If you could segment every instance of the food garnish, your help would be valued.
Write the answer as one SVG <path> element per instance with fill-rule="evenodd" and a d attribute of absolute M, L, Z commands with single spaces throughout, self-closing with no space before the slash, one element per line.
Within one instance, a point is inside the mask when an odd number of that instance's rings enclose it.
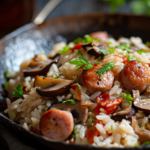
<path fill-rule="evenodd" d="M 144 147 L 146 145 L 150 145 L 150 141 L 148 141 L 142 144 Z"/>
<path fill-rule="evenodd" d="M 114 47 L 110 47 L 109 52 L 110 50 L 110 53 L 114 54 Z"/>
<path fill-rule="evenodd" d="M 118 48 L 123 50 L 127 50 L 127 51 L 131 49 L 131 47 L 127 45 L 121 44 L 121 45 L 116 48 Z"/>
<path fill-rule="evenodd" d="M 23 96 L 23 86 L 20 84 L 19 83 L 15 89 L 14 87 L 13 97 L 18 97 L 19 98 Z"/>
<path fill-rule="evenodd" d="M 104 49 L 100 49 L 100 52 L 104 55 L 109 54 L 107 53 L 111 53 L 110 52 Z"/>
<path fill-rule="evenodd" d="M 100 75 L 99 76 L 100 78 L 102 73 L 103 74 L 108 71 L 112 69 L 115 65 L 114 66 L 114 62 L 110 62 L 104 65 L 103 66 L 103 67 L 97 70 L 96 73 Z"/>
<path fill-rule="evenodd" d="M 137 50 L 136 52 L 141 55 L 143 53 L 149 53 L 149 51 L 143 50 Z"/>
<path fill-rule="evenodd" d="M 82 68 L 83 66 L 83 69 L 88 70 L 94 67 L 88 62 L 88 60 L 80 55 L 78 58 L 68 62 L 71 64 L 76 65 L 76 67 L 80 67 L 78 69 Z"/>
<path fill-rule="evenodd" d="M 91 124 L 92 123 L 94 123 L 93 119 L 90 117 Z"/>
<path fill-rule="evenodd" d="M 64 47 L 60 50 L 59 49 L 60 54 L 63 54 L 70 50 L 71 49 L 68 45 Z"/>
<path fill-rule="evenodd" d="M 127 94 L 123 93 L 123 95 L 125 99 L 125 101 L 127 101 L 130 106 L 131 104 L 131 102 L 134 101 L 133 96 L 132 98 L 131 94 Z"/>
<path fill-rule="evenodd" d="M 102 58 L 100 57 L 93 62 L 98 63 L 100 62 L 98 61 Z"/>
<path fill-rule="evenodd" d="M 113 125 L 111 125 L 111 131 L 113 131 Z"/>
<path fill-rule="evenodd" d="M 61 103 L 63 104 L 68 102 L 72 102 L 70 103 L 75 104 L 75 100 L 73 99 L 68 99 L 70 100 L 66 100 Z"/>
<path fill-rule="evenodd" d="M 74 130 L 74 134 L 72 138 L 70 139 L 73 140 L 74 140 L 76 136 L 77 132 L 77 127 L 75 125 Z"/>
<path fill-rule="evenodd" d="M 9 82 L 10 81 L 6 81 L 4 84 L 4 87 L 8 86 Z"/>

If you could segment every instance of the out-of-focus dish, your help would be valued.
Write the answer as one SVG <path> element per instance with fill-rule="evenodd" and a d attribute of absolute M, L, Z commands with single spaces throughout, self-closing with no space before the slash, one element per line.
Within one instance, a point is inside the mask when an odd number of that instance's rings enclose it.
<path fill-rule="evenodd" d="M 149 84 L 150 78 L 149 68 L 150 60 L 150 55 L 149 42 L 146 46 L 139 37 L 131 37 L 130 39 L 122 37 L 118 39 L 118 41 L 108 35 L 107 32 L 94 32 L 89 35 L 85 35 L 84 38 L 79 37 L 68 44 L 67 46 L 65 42 L 56 43 L 48 55 L 41 53 L 26 61 L 21 64 L 19 73 L 9 72 L 5 73 L 7 78 L 11 78 L 5 86 L 5 90 L 7 91 L 10 98 L 6 98 L 8 108 L 3 112 L 8 114 L 10 119 L 17 122 L 26 129 L 55 141 L 63 141 L 67 143 L 73 143 L 81 145 L 91 145 L 98 147 L 136 147 L 139 145 L 148 145 L 150 140 L 149 103 L 150 103 L 149 96 L 150 88 Z"/>

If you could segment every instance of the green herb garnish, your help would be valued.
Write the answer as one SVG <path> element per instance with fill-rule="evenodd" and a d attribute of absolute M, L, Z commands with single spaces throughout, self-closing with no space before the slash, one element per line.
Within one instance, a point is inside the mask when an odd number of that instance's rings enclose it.
<path fill-rule="evenodd" d="M 100 78 L 102 73 L 103 74 L 111 69 L 115 66 L 114 63 L 115 62 L 110 62 L 104 65 L 103 66 L 103 67 L 97 70 L 96 73 L 99 74 Z"/>
<path fill-rule="evenodd" d="M 23 96 L 23 89 L 22 91 L 23 87 L 23 86 L 20 85 L 22 84 L 18 84 L 16 88 L 14 88 L 13 97 L 19 97 L 19 98 Z"/>
<path fill-rule="evenodd" d="M 10 81 L 8 81 L 4 83 L 4 87 L 8 86 L 9 82 Z"/>
<path fill-rule="evenodd" d="M 113 125 L 111 125 L 111 131 L 113 131 Z"/>
<path fill-rule="evenodd" d="M 139 128 L 137 124 L 136 126 L 137 130 Z"/>
<path fill-rule="evenodd" d="M 86 35 L 84 36 L 85 40 L 84 42 L 86 43 L 95 42 L 97 41 L 98 42 L 101 40 L 99 39 L 92 38 L 88 35 Z"/>
<path fill-rule="evenodd" d="M 55 79 L 58 79 L 59 77 L 56 73 L 55 75 Z"/>
<path fill-rule="evenodd" d="M 114 54 L 114 47 L 110 47 L 109 52 L 110 50 L 110 53 Z"/>
<path fill-rule="evenodd" d="M 150 145 L 150 142 L 148 141 L 142 144 L 143 146 L 148 145 Z"/>
<path fill-rule="evenodd" d="M 131 47 L 127 45 L 121 44 L 121 45 L 116 48 L 118 48 L 123 50 L 127 50 L 131 49 Z"/>
<path fill-rule="evenodd" d="M 145 129 L 145 126 L 140 127 L 143 129 Z"/>
<path fill-rule="evenodd" d="M 150 42 L 148 40 L 146 43 L 147 48 L 148 47 L 150 46 Z"/>
<path fill-rule="evenodd" d="M 72 102 L 70 103 L 75 104 L 75 100 L 73 99 L 68 99 L 70 100 L 66 100 L 61 103 L 63 104 L 68 102 Z"/>
<path fill-rule="evenodd" d="M 67 46 L 63 47 L 60 51 L 59 49 L 60 54 L 64 54 L 65 53 L 71 49 L 69 46 Z"/>
<path fill-rule="evenodd" d="M 90 116 L 90 120 L 92 124 L 94 122 L 92 118 Z"/>
<path fill-rule="evenodd" d="M 137 143 L 135 143 L 134 146 L 137 147 L 140 145 Z"/>
<path fill-rule="evenodd" d="M 110 45 L 113 43 L 109 41 L 108 40 L 107 44 Z"/>
<path fill-rule="evenodd" d="M 100 49 L 100 52 L 104 55 L 109 54 L 107 53 L 111 53 L 110 52 L 104 49 Z"/>
<path fill-rule="evenodd" d="M 149 53 L 149 51 L 143 50 L 137 50 L 136 52 L 141 55 L 143 53 Z"/>
<path fill-rule="evenodd" d="M 77 82 L 76 85 L 77 85 L 80 90 L 81 88 L 81 87 Z"/>
<path fill-rule="evenodd" d="M 10 112 L 9 111 L 10 116 L 14 119 L 15 118 L 13 114 Z"/>
<path fill-rule="evenodd" d="M 131 105 L 131 101 L 134 101 L 133 96 L 132 98 L 131 94 L 127 94 L 123 93 L 123 95 L 125 99 L 125 101 L 127 101 L 129 105 Z"/>
<path fill-rule="evenodd" d="M 84 43 L 84 39 L 80 37 L 79 37 L 72 42 L 75 44 L 76 44 L 80 42 Z"/>
<path fill-rule="evenodd" d="M 9 78 L 8 77 L 9 71 L 7 70 L 4 74 L 5 79 Z"/>
<path fill-rule="evenodd" d="M 88 62 L 88 60 L 80 55 L 77 59 L 70 61 L 68 62 L 71 64 L 76 65 L 76 67 L 80 67 L 77 69 L 79 69 L 83 66 L 85 67 L 82 67 L 86 70 L 88 70 L 94 67 Z"/>
<path fill-rule="evenodd" d="M 98 61 L 102 58 L 100 57 L 93 62 L 98 63 L 100 62 Z"/>
<path fill-rule="evenodd" d="M 74 130 L 74 134 L 72 138 L 70 139 L 73 140 L 74 140 L 76 136 L 77 132 L 77 129 L 75 125 Z"/>
<path fill-rule="evenodd" d="M 79 50 L 77 50 L 77 55 L 81 53 L 81 51 Z"/>

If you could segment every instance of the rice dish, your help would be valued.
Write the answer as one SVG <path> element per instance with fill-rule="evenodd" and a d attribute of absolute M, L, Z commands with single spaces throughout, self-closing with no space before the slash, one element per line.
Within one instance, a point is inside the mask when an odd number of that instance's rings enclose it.
<path fill-rule="evenodd" d="M 20 71 L 16 73 L 10 71 L 6 73 L 9 80 L 5 86 L 8 96 L 6 99 L 7 107 L 4 111 L 12 121 L 19 123 L 25 129 L 45 137 L 53 141 L 60 141 L 73 144 L 86 145 L 91 145 L 95 147 L 136 147 L 140 145 L 146 145 L 150 144 L 150 79 L 149 65 L 150 63 L 150 49 L 148 44 L 144 44 L 141 38 L 137 37 L 126 38 L 122 37 L 116 40 L 108 35 L 107 32 L 96 32 L 84 36 L 84 38 L 78 38 L 68 44 L 62 42 L 55 44 L 49 54 L 40 53 L 36 55 L 31 59 L 24 62 L 20 65 Z"/>

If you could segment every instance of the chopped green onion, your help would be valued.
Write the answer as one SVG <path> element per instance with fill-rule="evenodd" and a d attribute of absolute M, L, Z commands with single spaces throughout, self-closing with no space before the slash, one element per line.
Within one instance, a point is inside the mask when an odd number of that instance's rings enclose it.
<path fill-rule="evenodd" d="M 77 85 L 80 90 L 81 88 L 81 87 L 77 82 L 76 85 Z"/>
<path fill-rule="evenodd" d="M 113 131 L 113 125 L 111 125 L 111 131 Z"/>
<path fill-rule="evenodd" d="M 64 47 L 60 50 L 59 49 L 60 54 L 63 54 L 70 50 L 71 49 L 68 45 Z"/>
<path fill-rule="evenodd" d="M 61 103 L 63 104 L 68 102 L 72 102 L 70 103 L 75 104 L 75 100 L 73 99 L 68 99 L 70 100 L 66 100 Z"/>

